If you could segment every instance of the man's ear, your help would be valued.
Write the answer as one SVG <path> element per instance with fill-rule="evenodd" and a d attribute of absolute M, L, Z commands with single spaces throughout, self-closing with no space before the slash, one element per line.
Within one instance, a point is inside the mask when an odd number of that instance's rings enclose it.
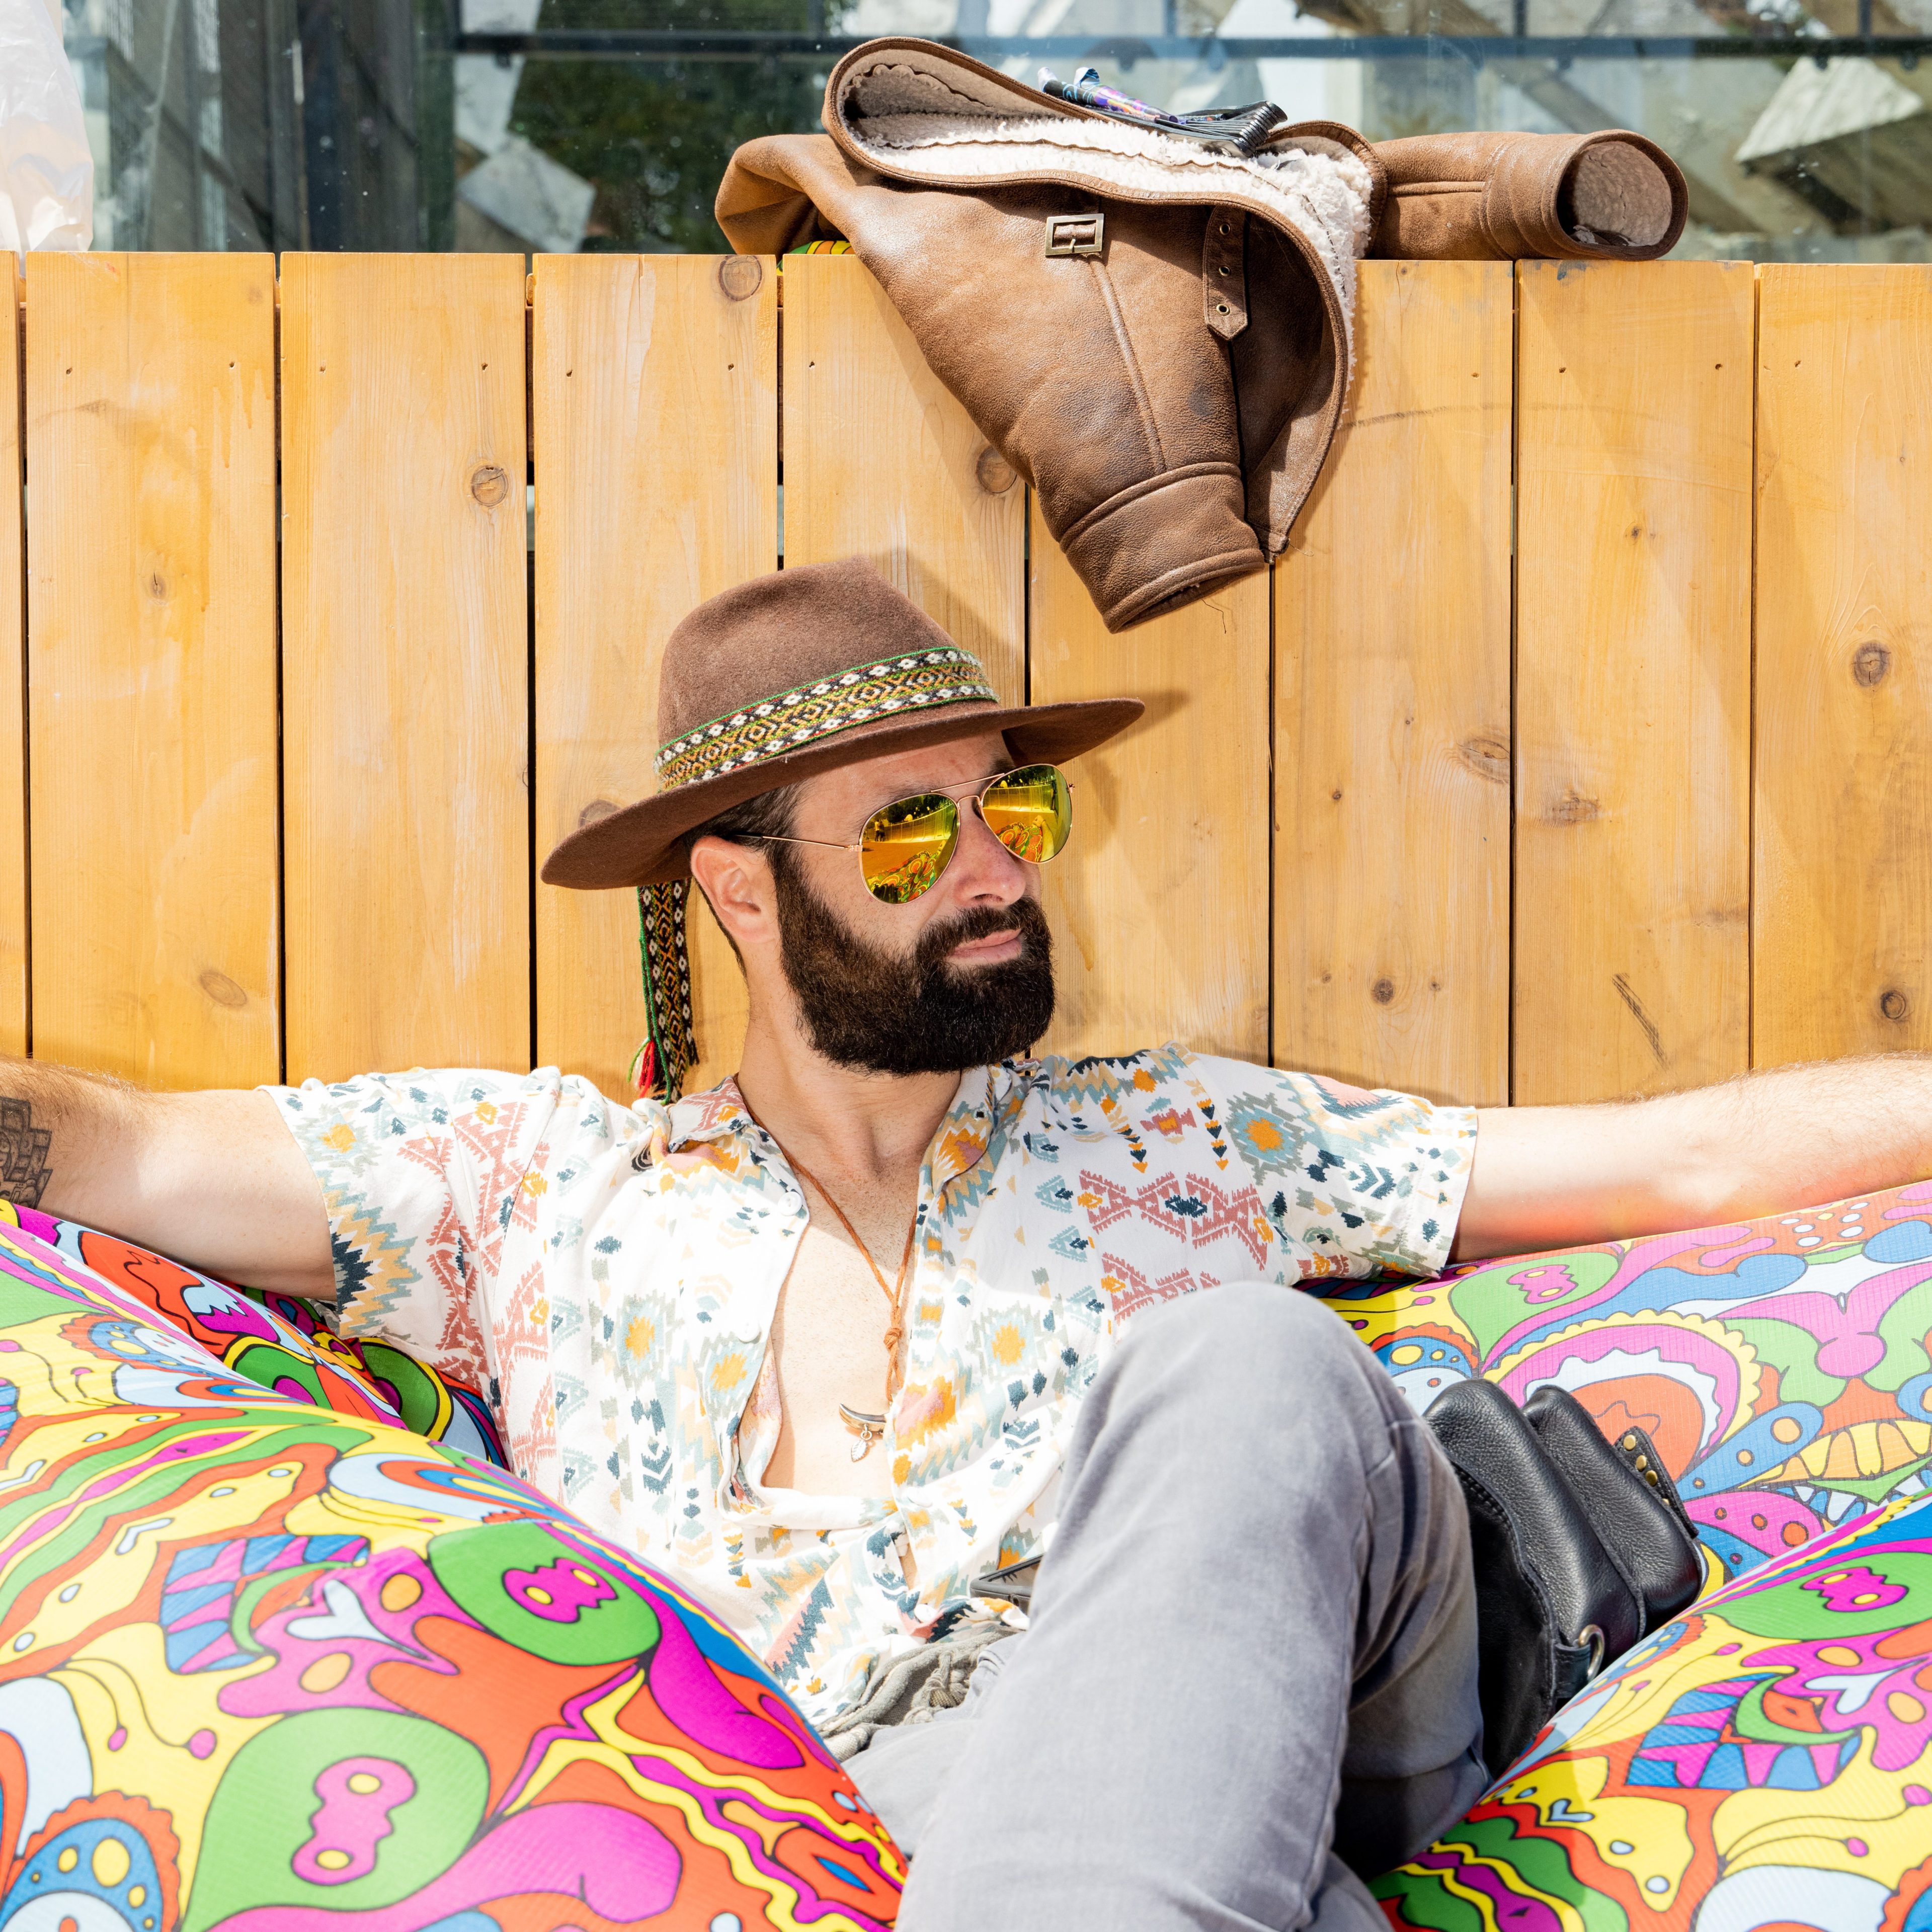
<path fill-rule="evenodd" d="M 770 865 L 760 848 L 715 836 L 703 836 L 693 843 L 689 862 L 694 878 L 708 902 L 714 916 L 742 959 L 747 948 L 755 950 L 774 938 L 777 930 L 775 889 Z"/>

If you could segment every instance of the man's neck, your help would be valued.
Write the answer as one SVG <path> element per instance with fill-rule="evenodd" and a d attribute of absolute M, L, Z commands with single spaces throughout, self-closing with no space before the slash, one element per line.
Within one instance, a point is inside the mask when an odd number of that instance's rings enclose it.
<path fill-rule="evenodd" d="M 866 1188 L 903 1182 L 909 1171 L 914 1177 L 958 1090 L 961 1076 L 956 1072 L 893 1076 L 837 1065 L 811 1049 L 793 1029 L 760 1024 L 755 1016 L 748 1031 L 736 1082 L 751 1112 L 784 1148 L 830 1183 L 842 1178 Z"/>

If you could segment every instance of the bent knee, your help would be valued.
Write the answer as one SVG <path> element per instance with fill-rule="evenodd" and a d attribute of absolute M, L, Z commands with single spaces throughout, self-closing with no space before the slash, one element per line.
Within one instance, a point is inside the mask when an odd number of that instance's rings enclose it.
<path fill-rule="evenodd" d="M 1164 1376 L 1202 1372 L 1232 1395 L 1250 1378 L 1276 1401 L 1286 1394 L 1316 1394 L 1341 1384 L 1379 1392 L 1388 1376 L 1345 1322 L 1326 1303 L 1297 1288 L 1268 1282 L 1242 1282 L 1220 1285 L 1185 1295 L 1126 1330 L 1120 1365 Z"/>

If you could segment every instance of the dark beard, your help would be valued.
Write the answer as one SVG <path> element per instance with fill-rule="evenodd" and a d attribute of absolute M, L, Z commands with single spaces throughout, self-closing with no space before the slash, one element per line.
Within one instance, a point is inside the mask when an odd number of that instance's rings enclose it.
<path fill-rule="evenodd" d="M 926 927 L 910 956 L 892 955 L 860 938 L 812 890 L 783 848 L 771 854 L 780 926 L 782 965 L 801 1009 L 808 1044 L 835 1064 L 895 1076 L 954 1072 L 1024 1054 L 1046 1030 L 1054 1006 L 1050 936 L 1038 902 L 1024 898 L 1006 908 L 980 907 Z M 948 964 L 946 956 L 960 944 L 1016 928 L 1022 936 L 1022 951 L 1010 962 L 962 970 Z"/>

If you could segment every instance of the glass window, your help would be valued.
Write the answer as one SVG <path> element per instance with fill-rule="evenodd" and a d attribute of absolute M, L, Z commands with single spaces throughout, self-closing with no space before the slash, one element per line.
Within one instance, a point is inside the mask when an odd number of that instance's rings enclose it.
<path fill-rule="evenodd" d="M 1108 83 L 1156 104 L 1192 110 L 1270 98 L 1295 117 L 1341 119 L 1378 140 L 1444 130 L 1636 128 L 1662 144 L 1690 182 L 1691 222 L 1678 254 L 1772 260 L 1924 260 L 1932 200 L 1931 0 L 67 0 L 66 44 L 81 86 L 97 170 L 98 248 L 704 250 L 722 249 L 710 204 L 729 152 L 754 134 L 815 128 L 826 73 L 847 46 L 880 32 L 942 37 L 1030 80 L 1045 66 L 1066 77 L 1091 64 Z"/>

